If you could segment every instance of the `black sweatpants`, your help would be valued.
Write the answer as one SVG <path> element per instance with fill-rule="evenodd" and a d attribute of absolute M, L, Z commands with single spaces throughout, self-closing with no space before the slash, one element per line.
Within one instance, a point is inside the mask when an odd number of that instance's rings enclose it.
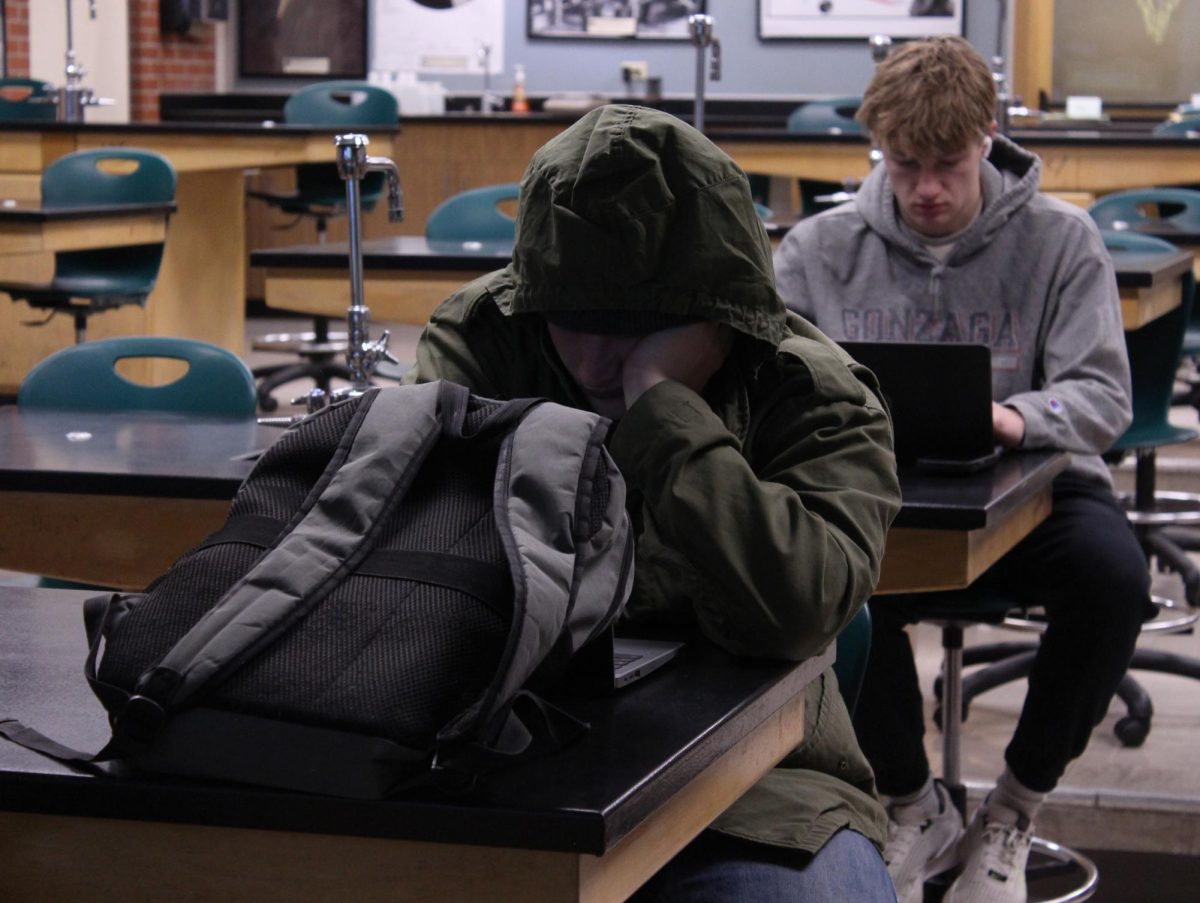
<path fill-rule="evenodd" d="M 1065 474 L 1053 483 L 1053 512 L 1031 534 L 980 578 L 1018 599 L 1046 607 L 1048 622 L 1030 674 L 1026 699 L 1004 759 L 1017 779 L 1032 790 L 1047 792 L 1054 788 L 1071 760 L 1083 753 L 1093 728 L 1100 722 L 1130 661 L 1142 621 L 1155 613 L 1149 597 L 1150 576 L 1145 557 L 1125 516 L 1108 488 Z M 904 626 L 919 619 L 921 596 L 876 596 L 871 603 L 873 635 L 867 671 L 854 719 L 858 739 L 875 772 L 879 792 L 892 796 L 915 792 L 931 772 L 923 747 L 924 713 L 912 649 Z"/>

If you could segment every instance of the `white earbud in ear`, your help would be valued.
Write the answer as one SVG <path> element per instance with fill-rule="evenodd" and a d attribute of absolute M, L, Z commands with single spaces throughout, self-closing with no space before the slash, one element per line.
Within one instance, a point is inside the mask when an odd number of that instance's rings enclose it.
<path fill-rule="evenodd" d="M 993 140 L 991 136 L 985 136 L 983 140 L 983 156 L 985 160 L 990 155 L 993 144 Z"/>

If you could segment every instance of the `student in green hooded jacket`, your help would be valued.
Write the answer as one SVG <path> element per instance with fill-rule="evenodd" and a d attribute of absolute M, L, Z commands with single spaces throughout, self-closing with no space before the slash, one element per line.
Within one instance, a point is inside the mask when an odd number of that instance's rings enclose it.
<path fill-rule="evenodd" d="M 513 263 L 474 281 L 438 306 L 420 340 L 410 382 L 447 378 L 493 398 L 540 396 L 603 414 L 615 421 L 608 444 L 629 488 L 629 509 L 638 534 L 635 587 L 625 615 L 632 622 L 695 629 L 734 654 L 800 660 L 822 651 L 868 599 L 877 580 L 886 530 L 900 503 L 889 425 L 870 376 L 806 321 L 786 311 L 775 289 L 770 248 L 740 168 L 701 134 L 670 115 L 642 107 L 608 106 L 591 112 L 536 152 L 521 184 Z M 886 820 L 831 671 L 808 690 L 805 741 L 639 891 L 639 900 L 894 900 L 891 884 L 880 855 Z"/>

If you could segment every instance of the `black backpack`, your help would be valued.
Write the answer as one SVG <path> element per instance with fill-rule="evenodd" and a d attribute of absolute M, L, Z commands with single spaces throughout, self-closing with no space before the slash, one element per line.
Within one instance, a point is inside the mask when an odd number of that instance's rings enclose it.
<path fill-rule="evenodd" d="M 479 398 L 451 382 L 371 390 L 303 419 L 271 445 L 239 489 L 224 527 L 187 553 L 142 594 L 114 594 L 88 600 L 84 610 L 91 647 L 86 669 L 94 690 L 110 713 L 113 739 L 93 760 L 120 758 L 146 769 L 372 799 L 431 779 L 450 789 L 468 786 L 479 773 L 552 749 L 578 735 L 584 727 L 524 688 L 533 679 L 558 675 L 578 649 L 610 628 L 632 586 L 633 540 L 624 506 L 625 487 L 603 444 L 609 422 L 600 416 L 536 399 L 500 402 Z M 7 721 L 0 732 L 36 749 L 36 734 Z"/>

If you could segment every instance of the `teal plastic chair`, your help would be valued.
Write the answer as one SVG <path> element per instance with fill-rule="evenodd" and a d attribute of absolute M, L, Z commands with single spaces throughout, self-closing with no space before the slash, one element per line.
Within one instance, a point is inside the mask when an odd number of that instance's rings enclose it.
<path fill-rule="evenodd" d="M 1152 130 L 1152 135 L 1167 137 L 1200 137 L 1200 116 L 1193 115 L 1182 119 L 1161 123 Z"/>
<path fill-rule="evenodd" d="M 19 407 L 106 411 L 150 410 L 228 416 L 252 416 L 256 409 L 254 380 L 247 366 L 233 353 L 204 341 L 173 337 L 133 336 L 98 340 L 61 349 L 39 362 L 25 377 L 20 385 L 17 399 Z M 150 386 L 128 380 L 114 369 L 120 360 L 164 358 L 186 362 L 188 370 L 172 383 Z"/>
<path fill-rule="evenodd" d="M 33 307 L 50 311 L 48 319 L 57 313 L 68 313 L 74 318 L 76 342 L 85 341 L 87 321 L 91 315 L 128 304 L 143 305 L 155 285 L 163 254 L 163 242 L 55 253 L 54 277 L 47 283 L 0 282 L 0 291 Z M 114 147 L 76 152 L 60 158 L 45 168 L 41 181 L 42 206 L 50 210 L 130 203 L 171 202 L 175 199 L 176 176 L 172 166 L 163 156 L 147 150 Z M 135 163 L 133 170 L 116 171 L 104 168 L 109 163 L 124 167 Z"/>
<path fill-rule="evenodd" d="M 1102 230 L 1136 231 L 1141 227 L 1151 227 L 1165 231 L 1177 230 L 1189 233 L 1200 233 L 1200 191 L 1180 188 L 1145 188 L 1118 192 L 1101 197 L 1088 208 L 1088 213 Z"/>
<path fill-rule="evenodd" d="M 854 117 L 862 102 L 862 97 L 855 96 L 805 102 L 792 111 L 787 120 L 787 131 L 794 133 L 811 134 L 863 134 L 864 130 L 862 126 Z"/>
<path fill-rule="evenodd" d="M 1146 188 L 1119 192 L 1102 197 L 1089 208 L 1089 213 L 1105 234 L 1106 245 L 1115 250 L 1119 247 L 1135 251 L 1128 243 L 1132 237 L 1128 233 L 1139 228 L 1151 227 L 1168 235 L 1174 231 L 1187 235 L 1200 235 L 1200 191 L 1184 188 Z M 1183 339 L 1182 352 L 1185 357 L 1200 357 L 1200 308 L 1194 305 Z M 1138 250 L 1153 251 L 1155 246 L 1144 243 Z"/>
<path fill-rule="evenodd" d="M 515 237 L 515 218 L 497 207 L 501 202 L 517 200 L 519 193 L 519 183 L 506 183 L 464 191 L 449 198 L 437 206 L 426 222 L 426 238 L 431 241 L 513 241 Z"/>
<path fill-rule="evenodd" d="M 833 667 L 843 699 L 849 712 L 854 713 L 866 672 L 871 643 L 871 620 L 868 606 L 864 605 L 838 636 L 836 642 L 836 659 Z"/>
<path fill-rule="evenodd" d="M 25 376 L 18 390 L 18 407 L 29 409 L 55 409 L 97 411 L 149 410 L 212 415 L 251 417 L 256 411 L 255 384 L 249 369 L 238 357 L 225 349 L 199 340 L 170 337 L 133 336 L 104 339 L 64 348 L 42 360 Z M 114 369 L 120 360 L 166 358 L 186 362 L 187 371 L 172 383 L 150 386 L 129 381 Z M 110 588 L 41 576 L 37 584 L 42 587 L 98 590 Z"/>
<path fill-rule="evenodd" d="M 303 163 L 296 166 L 296 188 L 289 193 L 249 190 L 248 195 L 290 214 L 315 220 L 318 242 L 325 243 L 329 218 L 346 215 L 346 186 L 337 169 L 332 142 L 333 134 L 376 126 L 395 126 L 400 118 L 397 99 L 385 89 L 361 81 L 327 81 L 300 89 L 285 102 L 283 113 L 284 123 L 315 126 L 330 126 L 330 163 Z M 299 379 L 312 379 L 317 386 L 328 393 L 332 378 L 349 379 L 349 373 L 344 361 L 347 339 L 345 333 L 331 333 L 329 317 L 314 316 L 311 331 L 258 336 L 252 344 L 255 350 L 295 353 L 301 360 L 255 368 L 254 374 L 259 380 L 259 404 L 267 412 L 279 406 L 272 393 L 281 385 Z M 360 201 L 363 212 L 373 210 L 386 188 L 386 176 L 380 172 L 370 172 L 360 181 Z"/>
<path fill-rule="evenodd" d="M 851 96 L 807 102 L 796 108 L 789 116 L 786 127 L 789 132 L 799 134 L 829 134 L 860 135 L 865 133 L 864 128 L 854 117 L 862 101 L 862 97 Z M 799 183 L 802 216 L 808 216 L 833 207 L 845 199 L 846 187 L 843 183 L 801 179 Z"/>
<path fill-rule="evenodd" d="M 331 133 L 373 126 L 395 126 L 399 118 L 399 107 L 394 95 L 378 86 L 356 81 L 332 81 L 313 84 L 294 93 L 284 104 L 283 119 L 287 124 L 336 126 Z M 251 192 L 252 196 L 265 200 L 287 212 L 316 218 L 319 235 L 324 232 L 328 217 L 345 214 L 345 184 L 338 173 L 330 143 L 330 163 L 307 163 L 298 165 L 296 171 L 296 191 L 286 194 Z M 386 185 L 384 173 L 372 172 L 361 181 L 361 200 L 364 211 L 372 209 L 383 194 Z"/>
<path fill-rule="evenodd" d="M 57 107 L 50 83 L 35 79 L 23 78 L 0 78 L 0 121 L 53 121 L 56 117 Z"/>

